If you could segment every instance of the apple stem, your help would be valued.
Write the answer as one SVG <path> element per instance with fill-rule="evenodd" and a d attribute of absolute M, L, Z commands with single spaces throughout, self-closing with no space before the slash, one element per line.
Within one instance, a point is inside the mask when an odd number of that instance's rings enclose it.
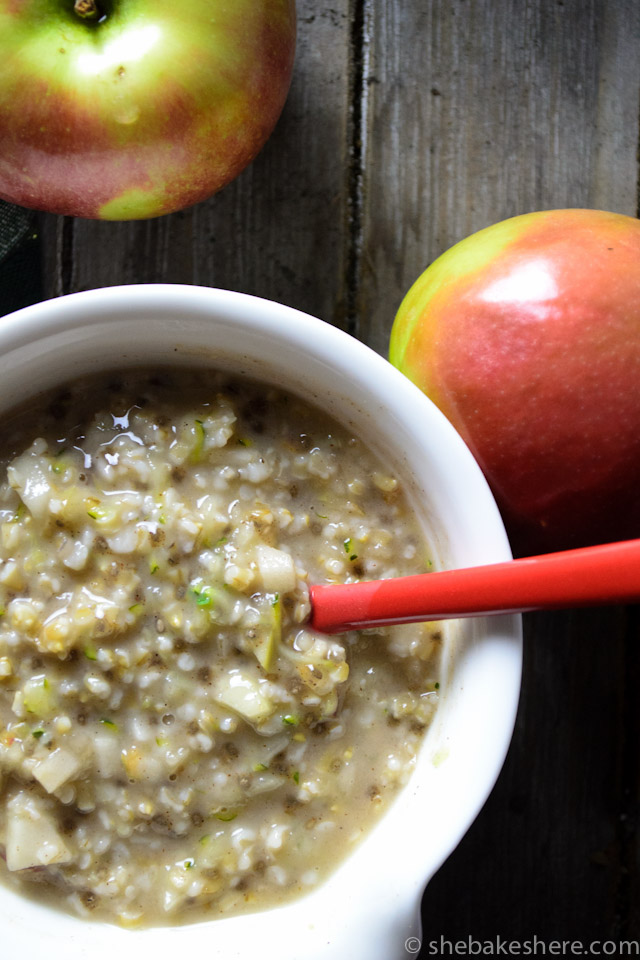
<path fill-rule="evenodd" d="M 97 19 L 100 15 L 100 10 L 95 0 L 75 0 L 74 5 L 74 13 L 81 18 L 87 20 Z"/>

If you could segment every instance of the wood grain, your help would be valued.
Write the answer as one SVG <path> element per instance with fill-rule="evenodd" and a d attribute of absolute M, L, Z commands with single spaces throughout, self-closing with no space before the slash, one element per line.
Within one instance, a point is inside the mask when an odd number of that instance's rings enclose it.
<path fill-rule="evenodd" d="M 556 940 L 614 940 L 639 937 L 637 810 L 640 745 L 636 690 L 640 677 L 637 611 L 614 609 L 529 615 L 525 617 L 525 677 L 519 714 L 511 750 L 496 789 L 464 841 L 428 887 L 423 901 L 424 939 L 496 938 Z"/>
<path fill-rule="evenodd" d="M 635 215 L 638 189 L 638 111 L 640 84 L 640 6 L 630 2 L 471 2 L 391 3 L 375 0 L 366 4 L 363 35 L 363 155 L 357 276 L 357 334 L 385 354 L 391 321 L 405 291 L 425 266 L 454 242 L 489 223 L 529 210 L 571 206 L 599 207 Z M 423 906 L 425 948 L 431 938 L 522 939 L 536 935 L 543 940 L 640 938 L 637 817 L 640 743 L 635 707 L 639 677 L 637 616 L 621 608 L 589 614 L 569 612 L 525 617 L 526 653 L 522 703 L 510 755 L 497 787 L 470 833 L 426 890 Z"/>

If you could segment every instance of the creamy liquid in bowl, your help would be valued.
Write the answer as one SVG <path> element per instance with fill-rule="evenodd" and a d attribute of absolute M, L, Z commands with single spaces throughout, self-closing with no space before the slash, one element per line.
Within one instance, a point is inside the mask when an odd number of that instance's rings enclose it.
<path fill-rule="evenodd" d="M 308 583 L 388 577 L 423 572 L 430 566 L 427 543 L 396 479 L 362 442 L 319 410 L 282 391 L 222 373 L 160 370 L 90 377 L 50 394 L 6 420 L 0 452 L 0 870 L 4 882 L 77 914 L 129 925 L 176 923 L 266 907 L 313 888 L 361 840 L 409 776 L 437 703 L 442 638 L 438 624 L 416 624 L 328 638 L 308 630 Z"/>

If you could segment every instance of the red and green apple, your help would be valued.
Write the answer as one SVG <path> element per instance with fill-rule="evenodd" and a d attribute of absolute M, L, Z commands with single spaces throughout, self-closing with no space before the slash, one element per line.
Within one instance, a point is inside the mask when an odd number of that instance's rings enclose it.
<path fill-rule="evenodd" d="M 488 479 L 500 507 L 516 553 L 530 553 L 640 536 L 640 222 L 632 217 L 597 210 L 569 209 L 530 213 L 498 223 L 463 240 L 430 265 L 410 289 L 400 307 L 391 334 L 389 359 L 436 403 L 466 440 Z"/>
<path fill-rule="evenodd" d="M 4 0 L 0 0 L 0 197 L 17 204 L 60 214 L 103 219 L 139 219 L 165 214 L 203 200 L 232 180 L 255 157 L 270 135 L 284 105 L 290 83 L 295 47 L 295 0 Z"/>

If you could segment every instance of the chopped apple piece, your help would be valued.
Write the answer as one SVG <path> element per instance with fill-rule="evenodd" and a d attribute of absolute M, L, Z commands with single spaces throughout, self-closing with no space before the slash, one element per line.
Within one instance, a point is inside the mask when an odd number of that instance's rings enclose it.
<path fill-rule="evenodd" d="M 279 594 L 267 594 L 259 600 L 258 605 L 260 612 L 260 620 L 254 629 L 249 641 L 252 651 L 260 664 L 267 673 L 273 666 L 282 631 L 282 606 Z"/>
<path fill-rule="evenodd" d="M 231 670 L 228 675 L 222 678 L 219 682 L 214 695 L 218 702 L 229 707 L 250 722 L 259 722 L 265 719 L 274 712 L 275 706 L 271 700 L 264 696 L 260 689 L 260 684 L 253 678 L 237 670 Z"/>
<path fill-rule="evenodd" d="M 56 699 L 55 694 L 46 676 L 41 675 L 29 678 L 26 682 L 23 689 L 23 701 L 26 711 L 40 718 L 45 718 L 51 716 L 56 707 Z"/>
<path fill-rule="evenodd" d="M 81 768 L 80 760 L 69 751 L 63 748 L 57 748 L 44 759 L 38 762 L 34 770 L 34 776 L 48 793 L 52 793 L 78 773 Z"/>
<path fill-rule="evenodd" d="M 46 809 L 42 800 L 34 796 L 19 793 L 7 803 L 6 854 L 7 868 L 11 871 L 17 871 L 35 867 L 68 862 L 72 859 L 72 854 L 60 834 L 53 818 Z"/>
<path fill-rule="evenodd" d="M 121 756 L 119 741 L 112 733 L 97 734 L 93 741 L 94 762 L 97 773 L 99 777 L 106 779 L 117 776 L 120 770 Z"/>
<path fill-rule="evenodd" d="M 285 593 L 294 589 L 296 584 L 296 574 L 292 556 L 286 552 L 269 546 L 265 544 L 259 544 L 256 548 L 256 559 L 263 588 L 267 591 Z"/>
<path fill-rule="evenodd" d="M 50 499 L 52 494 L 52 483 L 53 475 L 50 463 L 46 456 L 42 456 L 42 440 L 36 440 L 28 450 L 14 459 L 7 469 L 7 477 L 11 486 L 16 491 L 27 508 L 33 516 L 42 519 L 46 516 Z"/>

